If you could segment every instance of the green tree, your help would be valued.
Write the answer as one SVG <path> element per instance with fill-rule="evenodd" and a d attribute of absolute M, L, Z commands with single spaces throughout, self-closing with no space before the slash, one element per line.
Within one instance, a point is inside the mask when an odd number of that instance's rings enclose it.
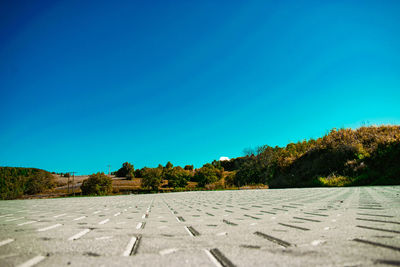
<path fill-rule="evenodd" d="M 142 169 L 136 169 L 134 173 L 134 176 L 138 178 L 141 178 L 142 176 Z"/>
<path fill-rule="evenodd" d="M 162 181 L 162 176 L 163 170 L 162 165 L 160 169 L 160 167 L 156 168 L 143 168 L 142 171 L 142 183 L 143 187 L 148 188 L 152 189 L 150 190 L 158 191 L 158 189 Z"/>
<path fill-rule="evenodd" d="M 127 177 L 129 179 L 133 179 L 135 177 L 135 173 L 134 166 L 128 162 L 124 162 L 122 166 L 115 174 L 118 177 Z"/>
<path fill-rule="evenodd" d="M 185 170 L 192 171 L 194 170 L 194 166 L 192 165 L 186 165 L 184 168 Z"/>
<path fill-rule="evenodd" d="M 216 168 L 220 169 L 224 169 L 223 168 L 221 164 L 221 161 L 214 160 L 211 164 Z"/>
<path fill-rule="evenodd" d="M 191 171 L 185 170 L 182 167 L 178 166 L 179 167 L 175 167 L 169 171 L 168 171 L 164 177 L 168 180 L 168 185 L 172 187 L 184 187 L 188 184 L 187 183 L 191 178 L 193 176 Z"/>
<path fill-rule="evenodd" d="M 165 167 L 167 169 L 172 169 L 173 168 L 173 164 L 169 161 L 168 161 Z"/>
<path fill-rule="evenodd" d="M 112 193 L 112 179 L 103 173 L 98 172 L 97 174 L 93 174 L 89 176 L 89 178 L 83 181 L 81 186 L 82 194 L 87 195 L 107 195 Z"/>
<path fill-rule="evenodd" d="M 221 179 L 223 171 L 222 170 L 215 167 L 211 164 L 207 163 L 208 164 L 203 165 L 203 167 L 199 169 L 197 169 L 194 175 L 193 180 L 197 182 L 199 187 L 203 187 L 207 184 L 213 183 Z"/>

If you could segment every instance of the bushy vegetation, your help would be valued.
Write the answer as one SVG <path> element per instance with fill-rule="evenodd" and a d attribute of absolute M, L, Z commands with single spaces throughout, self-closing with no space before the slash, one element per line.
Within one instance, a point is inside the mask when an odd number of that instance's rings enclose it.
<path fill-rule="evenodd" d="M 189 180 L 190 181 L 193 176 L 193 172 L 189 170 L 186 170 L 181 167 L 177 166 L 179 167 L 175 167 L 168 169 L 164 169 L 163 174 L 163 178 L 167 180 L 168 180 L 168 186 L 173 187 L 177 187 L 181 188 L 186 187 L 186 186 Z"/>
<path fill-rule="evenodd" d="M 126 161 L 115 174 L 118 177 L 126 177 L 130 179 L 138 177 L 137 181 L 145 191 L 171 190 L 175 191 L 234 188 L 241 187 L 250 188 L 266 186 L 274 188 L 329 186 L 376 185 L 393 185 L 400 184 L 400 126 L 381 126 L 379 127 L 362 127 L 356 130 L 348 129 L 334 129 L 321 138 L 306 140 L 289 144 L 284 147 L 272 147 L 267 145 L 253 149 L 246 149 L 246 156 L 224 161 L 215 160 L 197 169 L 192 165 L 187 165 L 183 168 L 168 162 L 165 166 L 159 165 L 155 168 L 145 168 L 135 170 L 133 165 Z M 29 168 L 22 168 L 0 167 L 0 199 L 12 199 L 25 194 L 37 194 L 55 186 L 52 174 L 42 170 Z M 112 179 L 103 173 L 93 174 L 81 184 L 82 193 L 88 195 L 106 195 L 112 193 Z M 60 174 L 66 177 L 70 174 Z"/>
<path fill-rule="evenodd" d="M 198 187 L 203 187 L 208 184 L 214 183 L 221 179 L 223 173 L 223 169 L 221 168 L 216 167 L 212 164 L 206 163 L 208 164 L 203 165 L 203 167 L 199 169 L 197 169 L 193 177 L 193 181 L 198 182 Z"/>
<path fill-rule="evenodd" d="M 205 164 L 202 168 L 194 170 L 193 165 L 187 165 L 183 168 L 179 166 L 174 167 L 172 163 L 168 162 L 164 167 L 160 165 L 156 168 L 151 168 L 145 167 L 139 170 L 136 170 L 136 177 L 142 177 L 142 186 L 147 189 L 155 191 L 159 190 L 160 186 L 164 187 L 177 189 L 182 190 L 187 187 L 189 182 L 197 182 L 198 187 L 205 187 L 206 184 L 210 184 L 220 180 L 222 178 L 223 168 L 220 166 L 216 167 L 212 164 Z M 169 182 L 162 185 L 164 180 Z"/>
<path fill-rule="evenodd" d="M 55 184 L 54 178 L 52 174 L 46 171 L 40 169 L 30 168 L 8 167 L 0 167 L 0 199 L 12 199 L 17 198 L 25 194 L 35 194 L 40 193 L 53 188 Z"/>
<path fill-rule="evenodd" d="M 159 187 L 160 186 L 162 181 L 163 168 L 164 167 L 160 166 L 156 168 L 148 168 L 146 167 L 142 169 L 142 186 L 146 188 L 148 188 L 154 191 L 158 191 Z"/>
<path fill-rule="evenodd" d="M 115 171 L 115 176 L 118 177 L 125 177 L 129 179 L 133 179 L 135 177 L 135 173 L 134 166 L 128 162 L 125 162 L 120 169 L 116 172 Z"/>
<path fill-rule="evenodd" d="M 163 179 L 168 180 L 168 187 L 177 188 L 185 188 L 188 182 L 197 182 L 197 186 L 201 188 L 230 188 L 234 187 L 266 185 L 271 188 L 305 187 L 322 186 L 381 185 L 387 185 L 400 184 L 400 126 L 372 126 L 355 129 L 334 129 L 321 138 L 306 140 L 289 144 L 284 147 L 272 147 L 267 145 L 253 149 L 249 149 L 246 156 L 224 161 L 214 161 L 206 164 L 201 168 L 193 170 L 192 166 L 188 165 L 183 169 L 179 167 L 174 167 L 169 161 L 164 167 L 160 165 L 156 169 L 146 168 L 137 171 L 144 178 L 143 183 L 145 187 L 155 190 L 159 187 Z"/>
<path fill-rule="evenodd" d="M 400 126 L 381 126 L 379 127 L 362 127 L 356 130 L 348 129 L 334 129 L 321 138 L 289 144 L 285 147 L 276 147 L 264 146 L 258 149 L 258 154 L 240 158 L 240 164 L 236 165 L 237 173 L 233 182 L 237 185 L 260 183 L 267 184 L 272 188 L 295 187 L 324 186 L 363 185 L 374 184 L 400 184 L 399 144 L 400 140 Z"/>
<path fill-rule="evenodd" d="M 90 175 L 89 178 L 83 181 L 81 186 L 82 194 L 85 195 L 108 195 L 112 193 L 112 179 L 103 173 L 98 172 L 100 173 Z"/>

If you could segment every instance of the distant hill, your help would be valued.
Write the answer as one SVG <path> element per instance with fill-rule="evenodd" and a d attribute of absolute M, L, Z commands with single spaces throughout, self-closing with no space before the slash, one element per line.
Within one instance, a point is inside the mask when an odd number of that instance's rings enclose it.
<path fill-rule="evenodd" d="M 52 188 L 55 186 L 54 178 L 52 174 L 44 170 L 33 168 L 7 167 L 0 167 L 0 199 L 12 199 L 17 198 L 25 194 L 36 194 Z"/>

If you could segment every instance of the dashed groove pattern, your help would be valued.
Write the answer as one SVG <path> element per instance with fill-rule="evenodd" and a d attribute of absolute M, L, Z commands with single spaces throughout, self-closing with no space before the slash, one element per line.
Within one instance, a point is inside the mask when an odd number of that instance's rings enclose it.
<path fill-rule="evenodd" d="M 379 187 L 319 188 L 191 192 L 139 195 L 5 201 L 0 201 L 0 266 L 128 266 L 132 265 L 161 266 L 279 266 L 369 266 L 379 264 L 400 266 L 400 186 L 383 186 Z"/>

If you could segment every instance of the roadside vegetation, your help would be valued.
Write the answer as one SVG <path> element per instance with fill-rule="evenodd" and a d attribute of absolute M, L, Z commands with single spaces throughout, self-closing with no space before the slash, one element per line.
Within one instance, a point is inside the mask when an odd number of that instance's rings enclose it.
<path fill-rule="evenodd" d="M 146 167 L 135 170 L 133 164 L 125 162 L 119 170 L 112 174 L 120 179 L 113 179 L 103 173 L 92 174 L 89 178 L 82 183 L 81 190 L 83 195 L 102 195 L 132 192 L 136 193 L 199 190 L 242 189 L 255 188 L 279 188 L 302 187 L 379 185 L 400 185 L 400 126 L 371 126 L 355 129 L 334 129 L 322 137 L 288 144 L 284 147 L 277 146 L 273 147 L 267 145 L 247 150 L 247 155 L 229 160 L 221 161 L 215 160 L 196 169 L 191 165 L 187 165 L 183 168 L 179 166 L 174 166 L 171 162 L 152 168 Z M 35 194 L 54 187 L 51 174 L 45 171 L 36 169 L 1 167 L 0 172 L 0 190 L 2 199 L 9 199 L 18 197 L 24 194 Z"/>
<path fill-rule="evenodd" d="M 39 169 L 31 168 L 9 167 L 0 167 L 0 199 L 14 199 L 20 197 L 25 194 L 31 195 L 41 193 L 51 189 L 55 187 L 55 182 L 54 178 L 52 174 L 46 171 Z"/>
<path fill-rule="evenodd" d="M 82 194 L 85 195 L 107 195 L 111 194 L 113 190 L 112 185 L 112 179 L 108 176 L 103 173 L 98 172 L 100 173 L 90 175 L 89 178 L 83 181 L 81 186 Z"/>
<path fill-rule="evenodd" d="M 225 170 L 237 171 L 234 180 L 234 185 L 255 184 L 266 184 L 271 188 L 326 186 L 378 185 L 391 185 L 400 184 L 400 126 L 381 126 L 379 127 L 362 127 L 355 130 L 349 129 L 334 129 L 321 138 L 289 144 L 285 147 L 275 147 L 265 146 L 257 148 L 255 152 L 249 155 L 226 162 L 221 162 Z"/>

